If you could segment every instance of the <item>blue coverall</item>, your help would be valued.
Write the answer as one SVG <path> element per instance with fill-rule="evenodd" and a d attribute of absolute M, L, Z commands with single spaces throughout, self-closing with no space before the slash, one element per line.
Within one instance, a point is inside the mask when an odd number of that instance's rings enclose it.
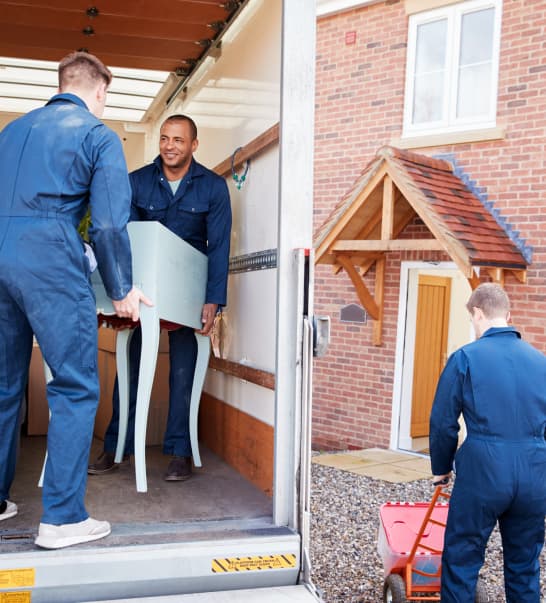
<path fill-rule="evenodd" d="M 546 511 L 546 357 L 520 338 L 520 334 L 511 327 L 489 328 L 478 340 L 461 348 L 451 355 L 440 378 L 433 405 L 430 422 L 430 452 L 433 475 L 449 474 L 454 464 L 456 473 L 449 509 L 442 560 L 442 603 L 472 603 L 479 571 L 483 563 L 486 545 L 491 532 L 498 520 L 503 545 L 506 603 L 540 603 L 539 557 L 544 541 L 544 518 Z M 462 412 L 467 430 L 466 439 L 457 452 L 459 424 L 458 419 Z"/>
<path fill-rule="evenodd" d="M 205 303 L 212 303 L 222 306 L 226 304 L 231 224 L 231 210 L 229 194 L 225 180 L 193 159 L 189 169 L 174 194 L 162 170 L 161 158 L 157 156 L 153 163 L 131 173 L 132 200 L 131 221 L 158 221 L 194 247 L 208 256 L 208 273 Z M 168 455 L 191 457 L 191 449 L 189 433 L 189 416 L 191 395 L 197 352 L 197 347 L 193 328 L 183 327 L 169 332 L 169 410 L 162 451 Z M 141 343 L 141 333 L 138 327 L 131 340 L 130 349 L 130 393 L 128 430 L 124 454 L 134 453 L 134 424 Z M 113 399 L 113 415 L 105 436 L 104 451 L 115 452 L 119 427 L 119 398 L 116 378 Z"/>
<path fill-rule="evenodd" d="M 89 452 L 99 393 L 97 366 L 97 322 L 94 292 L 91 287 L 89 263 L 77 227 L 90 204 L 92 217 L 90 233 L 100 270 L 108 295 L 115 300 L 123 299 L 132 288 L 131 253 L 126 227 L 130 211 L 130 186 L 121 143 L 117 135 L 92 115 L 79 97 L 65 93 L 54 96 L 45 107 L 35 110 L 9 124 L 0 134 L 0 501 L 8 498 L 15 471 L 19 414 L 26 384 L 34 334 L 53 376 L 46 389 L 51 416 L 47 437 L 48 455 L 43 486 L 43 522 L 56 525 L 79 522 L 89 518 L 84 503 Z"/>

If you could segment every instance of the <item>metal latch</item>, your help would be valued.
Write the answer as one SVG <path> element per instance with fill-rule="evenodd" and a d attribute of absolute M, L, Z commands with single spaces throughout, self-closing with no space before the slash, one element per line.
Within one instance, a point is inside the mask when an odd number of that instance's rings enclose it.
<path fill-rule="evenodd" d="M 321 357 L 326 353 L 330 340 L 330 327 L 331 323 L 330 316 L 313 316 L 313 355 L 316 357 Z"/>

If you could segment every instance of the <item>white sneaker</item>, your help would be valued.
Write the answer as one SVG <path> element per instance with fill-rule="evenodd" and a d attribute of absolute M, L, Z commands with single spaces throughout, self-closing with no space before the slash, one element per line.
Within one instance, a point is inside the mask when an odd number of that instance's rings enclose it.
<path fill-rule="evenodd" d="M 0 514 L 0 521 L 8 519 L 17 515 L 18 509 L 16 504 L 8 500 L 2 502 L 6 503 L 6 507 Z M 3 503 L 0 503 L 0 510 L 3 506 Z"/>
<path fill-rule="evenodd" d="M 99 521 L 89 517 L 89 518 L 79 523 L 65 524 L 57 526 L 52 524 L 40 523 L 38 536 L 35 541 L 35 544 L 40 547 L 50 549 L 56 549 L 65 547 L 80 543 L 93 541 L 104 537 L 111 533 L 111 525 L 106 521 Z"/>

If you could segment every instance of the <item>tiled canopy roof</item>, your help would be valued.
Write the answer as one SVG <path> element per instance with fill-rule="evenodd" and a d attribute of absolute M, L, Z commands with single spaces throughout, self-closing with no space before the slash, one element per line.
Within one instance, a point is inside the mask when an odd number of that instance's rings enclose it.
<path fill-rule="evenodd" d="M 315 234 L 315 247 L 317 251 L 317 262 L 327 251 L 323 244 L 328 242 L 331 233 L 348 212 L 358 215 L 373 215 L 373 211 L 363 212 L 363 205 L 378 204 L 378 198 L 372 201 L 371 189 L 368 196 L 362 196 L 363 191 L 373 179 L 383 171 L 390 176 L 404 198 L 430 229 L 433 235 L 441 242 L 445 242 L 448 254 L 450 245 L 456 240 L 464 250 L 466 262 L 471 266 L 492 266 L 525 271 L 528 263 L 521 252 L 506 231 L 482 202 L 454 172 L 452 164 L 447 161 L 391 147 L 383 147 L 364 170 L 350 190 Z M 348 226 L 337 233 L 336 240 L 356 238 Z"/>
<path fill-rule="evenodd" d="M 443 222 L 446 228 L 466 249 L 472 265 L 479 266 L 495 266 L 511 268 L 526 269 L 527 263 L 521 252 L 510 238 L 508 234 L 474 193 L 454 174 L 452 165 L 446 161 L 431 158 L 416 153 L 390 148 L 391 159 L 399 169 L 407 174 L 421 194 L 425 196 L 429 207 Z"/>

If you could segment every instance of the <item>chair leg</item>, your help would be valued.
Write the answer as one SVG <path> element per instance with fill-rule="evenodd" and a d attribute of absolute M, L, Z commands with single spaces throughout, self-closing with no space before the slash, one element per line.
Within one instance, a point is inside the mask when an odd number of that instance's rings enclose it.
<path fill-rule="evenodd" d="M 145 453 L 147 420 L 152 387 L 155 373 L 159 345 L 160 327 L 159 317 L 155 309 L 141 306 L 141 315 L 142 345 L 139 372 L 135 421 L 135 464 L 137 492 L 147 492 L 147 487 Z"/>
<path fill-rule="evenodd" d="M 130 370 L 129 349 L 130 343 L 133 333 L 133 329 L 126 329 L 118 331 L 116 341 L 116 364 L 118 380 L 119 404 L 119 425 L 118 436 L 115 455 L 115 463 L 122 463 L 126 439 L 128 423 L 129 409 L 129 380 Z"/>
<path fill-rule="evenodd" d="M 46 448 L 46 452 L 43 464 L 41 473 L 38 484 L 38 487 L 43 487 L 43 483 L 46 465 L 48 456 L 47 450 Z M 52 374 L 50 368 L 44 360 L 43 364 L 44 368 L 45 378 L 46 384 L 52 380 Z M 49 416 L 51 416 L 51 411 L 49 411 Z"/>
<path fill-rule="evenodd" d="M 209 361 L 210 351 L 210 338 L 197 333 L 195 333 L 197 344 L 197 356 L 191 395 L 190 410 L 190 440 L 194 465 L 198 467 L 202 467 L 199 450 L 198 437 L 198 414 L 201 395 Z"/>

